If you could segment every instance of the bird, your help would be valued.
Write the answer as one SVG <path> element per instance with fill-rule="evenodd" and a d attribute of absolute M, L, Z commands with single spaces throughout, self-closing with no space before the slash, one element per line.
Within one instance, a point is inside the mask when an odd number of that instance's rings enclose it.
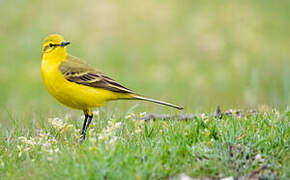
<path fill-rule="evenodd" d="M 82 110 L 85 115 L 80 138 L 82 143 L 85 141 L 87 129 L 88 129 L 93 118 L 93 113 L 92 109 L 103 106 L 105 102 L 116 100 L 140 100 L 147 101 L 175 108 L 179 110 L 183 110 L 183 107 L 172 104 L 162 101 L 149 98 L 139 94 L 127 88 L 103 73 L 96 70 L 78 58 L 69 54 L 66 49 L 70 42 L 65 40 L 63 36 L 58 34 L 50 34 L 44 39 L 41 56 L 41 71 L 44 84 L 50 95 L 51 95 L 62 104 L 74 109 Z"/>

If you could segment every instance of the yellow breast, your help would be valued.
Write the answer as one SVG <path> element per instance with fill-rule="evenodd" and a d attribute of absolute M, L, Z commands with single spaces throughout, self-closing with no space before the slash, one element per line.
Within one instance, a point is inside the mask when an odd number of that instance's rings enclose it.
<path fill-rule="evenodd" d="M 60 63 L 56 63 L 47 59 L 43 59 L 41 65 L 42 75 L 45 86 L 50 94 L 60 102 L 65 105 L 77 109 L 81 109 L 83 110 L 88 108 L 104 106 L 104 102 L 118 98 L 118 94 L 104 89 L 90 87 L 88 86 L 82 85 L 66 80 L 59 70 Z"/>

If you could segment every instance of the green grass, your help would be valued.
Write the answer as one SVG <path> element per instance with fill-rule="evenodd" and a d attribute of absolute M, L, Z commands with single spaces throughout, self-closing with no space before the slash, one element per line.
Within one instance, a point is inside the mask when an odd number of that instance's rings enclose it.
<path fill-rule="evenodd" d="M 154 121 L 146 121 L 140 120 L 141 115 L 132 113 L 126 117 L 122 114 L 111 116 L 104 111 L 99 113 L 90 128 L 87 139 L 84 144 L 78 143 L 81 117 L 73 117 L 69 114 L 58 119 L 53 118 L 47 121 L 43 125 L 37 126 L 35 120 L 31 120 L 29 128 L 23 127 L 20 122 L 15 122 L 14 127 L 5 131 L 1 131 L 1 137 L 0 162 L 0 179 L 124 179 L 158 179 L 177 178 L 182 174 L 186 174 L 192 177 L 247 177 L 251 176 L 262 177 L 269 179 L 285 179 L 289 178 L 290 145 L 289 128 L 290 109 L 283 112 L 276 110 L 255 114 L 243 113 L 241 117 L 234 115 L 224 116 L 221 120 L 207 114 L 197 114 L 192 120 L 184 121 L 174 120 L 164 121 L 160 120 Z M 79 122 L 75 122 L 74 118 L 78 118 Z"/>

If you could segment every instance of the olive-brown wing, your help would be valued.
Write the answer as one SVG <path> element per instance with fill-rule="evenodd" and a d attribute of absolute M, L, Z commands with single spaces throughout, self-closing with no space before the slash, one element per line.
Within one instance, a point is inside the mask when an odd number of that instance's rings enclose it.
<path fill-rule="evenodd" d="M 105 89 L 113 92 L 122 93 L 134 93 L 131 90 L 119 84 L 119 83 L 107 76 L 102 73 L 95 71 L 93 68 L 79 60 L 78 58 L 68 55 L 68 56 L 65 61 L 63 61 L 59 67 L 59 70 L 68 81 L 73 82 L 79 84 L 85 85 L 90 87 L 99 88 Z"/>

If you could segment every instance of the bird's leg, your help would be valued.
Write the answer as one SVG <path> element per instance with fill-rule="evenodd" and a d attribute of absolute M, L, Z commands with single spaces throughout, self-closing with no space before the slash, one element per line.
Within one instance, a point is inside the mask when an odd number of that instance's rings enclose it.
<path fill-rule="evenodd" d="M 93 114 L 91 115 L 89 115 L 88 118 L 88 122 L 86 126 L 85 131 L 86 132 L 93 118 Z"/>
<path fill-rule="evenodd" d="M 89 116 L 87 110 L 84 110 L 85 117 L 84 122 L 82 127 L 81 136 L 81 141 L 82 143 L 85 139 L 86 135 L 85 131 L 86 133 L 85 129 L 86 131 L 86 128 L 87 120 Z"/>
<path fill-rule="evenodd" d="M 83 135 L 84 134 L 87 122 L 88 116 L 86 113 L 85 116 L 84 122 L 82 128 L 81 134 Z"/>
<path fill-rule="evenodd" d="M 89 126 L 92 120 L 93 116 L 93 114 L 91 110 L 84 110 L 85 118 L 84 123 L 83 125 L 81 135 L 82 133 L 81 139 L 81 143 L 85 141 L 84 140 L 86 139 L 86 133 Z"/>

